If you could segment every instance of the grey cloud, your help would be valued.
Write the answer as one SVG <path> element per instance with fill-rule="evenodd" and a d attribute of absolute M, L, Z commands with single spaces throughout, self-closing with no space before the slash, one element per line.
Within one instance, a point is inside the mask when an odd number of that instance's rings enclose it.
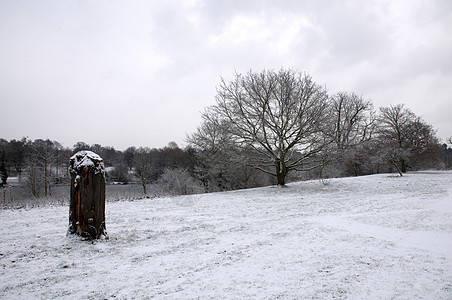
<path fill-rule="evenodd" d="M 452 73 L 451 1 L 271 1 L 206 1 L 184 1 L 43 1 L 0 2 L 0 59 L 0 101 L 7 117 L 0 119 L 0 127 L 9 129 L 7 138 L 19 138 L 24 135 L 57 139 L 70 146 L 84 136 L 68 137 L 67 113 L 76 103 L 94 108 L 102 125 L 98 133 L 100 143 L 123 147 L 134 145 L 164 146 L 172 139 L 181 144 L 186 133 L 194 130 L 200 121 L 199 111 L 214 102 L 215 88 L 221 76 L 230 77 L 235 70 L 239 72 L 287 67 L 310 73 L 333 92 L 340 90 L 354 91 L 374 100 L 377 106 L 403 101 L 418 114 L 423 114 L 435 121 L 431 103 L 441 107 L 441 111 L 452 111 L 450 101 Z M 52 122 L 40 124 L 39 119 L 50 106 L 56 109 Z M 441 121 L 442 135 L 452 131 L 451 121 Z M 20 108 L 24 121 L 19 124 L 13 116 Z M 426 97 L 431 97 L 429 106 L 423 104 Z M 165 124 L 165 132 L 156 130 Z M 89 143 L 97 142 L 91 135 Z"/>

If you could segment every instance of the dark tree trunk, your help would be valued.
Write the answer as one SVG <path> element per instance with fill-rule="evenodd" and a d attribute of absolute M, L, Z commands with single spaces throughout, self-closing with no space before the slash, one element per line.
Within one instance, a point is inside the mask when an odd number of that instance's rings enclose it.
<path fill-rule="evenodd" d="M 44 196 L 48 197 L 48 174 L 47 165 L 47 161 L 48 160 L 44 159 Z"/>
<path fill-rule="evenodd" d="M 398 172 L 401 177 L 403 176 L 402 171 L 400 167 L 396 161 L 394 161 L 393 164 L 396 168 Z"/>
<path fill-rule="evenodd" d="M 107 236 L 105 222 L 105 179 L 102 159 L 94 153 L 87 151 L 80 151 L 71 158 L 71 178 L 70 201 L 69 224 L 69 233 L 76 234 L 89 239 L 96 239 L 102 236 Z"/>
<path fill-rule="evenodd" d="M 147 193 L 146 184 L 147 181 L 143 176 L 141 180 L 143 191 L 143 192 L 146 196 Z"/>
<path fill-rule="evenodd" d="M 280 186 L 285 186 L 285 178 L 284 174 L 280 173 L 278 173 L 277 176 L 277 184 Z"/>
<path fill-rule="evenodd" d="M 281 186 L 285 186 L 285 178 L 287 174 L 287 171 L 285 167 L 284 163 L 281 162 L 281 160 L 277 160 L 275 161 L 276 173 L 277 181 L 277 185 Z"/>
<path fill-rule="evenodd" d="M 406 173 L 406 163 L 404 159 L 402 157 L 400 160 L 400 169 L 402 173 Z"/>

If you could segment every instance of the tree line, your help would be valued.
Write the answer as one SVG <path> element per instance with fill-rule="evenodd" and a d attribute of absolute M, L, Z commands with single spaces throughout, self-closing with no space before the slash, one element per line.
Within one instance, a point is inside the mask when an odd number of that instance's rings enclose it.
<path fill-rule="evenodd" d="M 178 147 L 176 143 L 172 142 L 166 147 L 159 149 L 129 147 L 124 151 L 117 150 L 113 147 L 96 144 L 90 145 L 83 142 L 76 143 L 72 148 L 64 147 L 57 141 L 39 139 L 33 140 L 23 138 L 19 140 L 14 139 L 9 141 L 0 138 L 0 171 L 2 187 L 8 185 L 8 178 L 16 177 L 19 185 L 26 188 L 30 195 L 34 197 L 47 197 L 52 195 L 52 189 L 57 185 L 68 185 L 70 180 L 69 167 L 69 158 L 80 150 L 90 150 L 100 155 L 103 159 L 107 170 L 106 175 L 107 183 L 116 183 L 125 184 L 139 182 L 151 183 L 156 182 L 169 169 L 191 170 L 191 164 L 190 153 Z"/>
<path fill-rule="evenodd" d="M 249 72 L 245 74 L 235 74 L 232 80 L 222 79 L 217 90 L 216 104 L 206 109 L 203 114 L 203 122 L 196 132 L 188 138 L 189 143 L 196 149 L 203 162 L 210 162 L 208 169 L 228 161 L 251 167 L 271 176 L 278 185 L 285 185 L 288 178 L 313 173 L 318 177 L 359 175 L 397 171 L 401 176 L 408 170 L 416 170 L 430 168 L 450 167 L 450 151 L 446 145 L 441 145 L 433 127 L 402 104 L 392 105 L 375 110 L 372 102 L 353 92 L 339 92 L 330 96 L 325 87 L 315 82 L 308 74 L 282 69 L 278 71 Z"/>
<path fill-rule="evenodd" d="M 307 74 L 288 69 L 276 71 L 268 70 L 256 73 L 235 74 L 232 80 L 222 79 L 217 89 L 216 102 L 202 113 L 202 122 L 195 132 L 186 137 L 187 146 L 182 150 L 173 141 L 166 147 L 159 149 L 144 147 L 130 147 L 123 151 L 97 144 L 76 143 L 72 148 L 66 148 L 56 141 L 38 139 L 33 141 L 26 139 L 6 141 L 0 138 L 0 166 L 1 184 L 6 185 L 8 176 L 18 177 L 20 182 L 28 187 L 33 197 L 50 196 L 54 185 L 67 183 L 69 157 L 80 150 L 90 150 L 100 155 L 104 160 L 108 171 L 107 178 L 108 182 L 139 183 L 146 195 L 148 183 L 157 183 L 173 193 L 182 194 L 219 191 L 260 186 L 272 184 L 285 185 L 287 181 L 305 178 L 315 178 L 364 175 L 385 172 L 397 172 L 401 176 L 408 170 L 418 170 L 430 168 L 452 168 L 452 150 L 440 142 L 433 127 L 401 103 L 375 109 L 372 102 L 353 92 L 339 92 L 330 96 L 324 86 L 317 83 Z"/>

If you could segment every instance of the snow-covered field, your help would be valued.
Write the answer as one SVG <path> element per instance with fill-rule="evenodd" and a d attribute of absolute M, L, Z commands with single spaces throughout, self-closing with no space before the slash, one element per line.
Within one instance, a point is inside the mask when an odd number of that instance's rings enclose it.
<path fill-rule="evenodd" d="M 117 298 L 210 299 L 276 299 L 328 299 L 337 298 L 366 299 L 452 299 L 452 172 L 421 172 L 399 177 L 387 174 L 328 180 L 326 186 L 317 180 L 292 184 L 287 188 L 274 187 L 204 195 L 107 203 L 106 216 L 109 239 L 91 243 L 66 234 L 68 219 L 68 207 L 56 207 L 0 211 L 0 298 L 13 299 L 48 298 L 89 299 Z"/>

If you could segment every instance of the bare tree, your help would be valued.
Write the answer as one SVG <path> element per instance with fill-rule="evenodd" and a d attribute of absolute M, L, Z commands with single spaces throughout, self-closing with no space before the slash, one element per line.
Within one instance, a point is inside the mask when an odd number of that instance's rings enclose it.
<path fill-rule="evenodd" d="M 366 101 L 361 97 L 353 93 L 346 93 L 340 92 L 330 98 L 330 103 L 334 120 L 334 140 L 338 149 L 345 149 L 361 143 L 370 140 L 372 136 L 375 123 L 375 114 L 373 109 L 373 105 L 371 101 Z"/>
<path fill-rule="evenodd" d="M 172 141 L 168 143 L 167 148 L 172 149 L 178 149 L 179 147 L 177 143 L 173 141 Z"/>
<path fill-rule="evenodd" d="M 0 149 L 0 188 L 5 186 L 7 183 L 8 174 L 6 166 L 5 150 L 4 149 Z"/>
<path fill-rule="evenodd" d="M 51 188 L 52 168 L 56 157 L 55 153 L 56 143 L 50 140 L 43 140 L 37 139 L 32 143 L 31 152 L 31 160 L 36 163 L 42 167 L 44 187 L 44 196 L 48 196 L 51 195 Z"/>
<path fill-rule="evenodd" d="M 136 150 L 134 154 L 134 163 L 136 170 L 138 176 L 139 176 L 141 184 L 143 188 L 143 193 L 147 195 L 147 191 L 146 186 L 149 182 L 149 181 L 151 174 L 153 164 L 152 160 L 151 149 L 146 147 L 145 148 L 141 147 L 137 149 Z"/>
<path fill-rule="evenodd" d="M 380 108 L 379 125 L 378 131 L 381 149 L 383 154 L 386 158 L 398 171 L 401 176 L 406 172 L 408 160 L 425 159 L 425 154 L 428 154 L 434 148 L 438 148 L 438 141 L 435 131 L 431 125 L 425 123 L 420 117 L 415 115 L 412 111 L 399 104 L 399 105 Z"/>
<path fill-rule="evenodd" d="M 354 93 L 339 92 L 330 98 L 330 105 L 332 121 L 332 137 L 334 141 L 333 146 L 335 155 L 331 156 L 336 158 L 336 164 L 339 164 L 339 169 L 347 175 L 359 175 L 363 173 L 363 166 L 367 153 L 366 144 L 370 141 L 373 135 L 376 122 L 375 121 L 376 117 L 372 102 L 366 100 Z"/>
<path fill-rule="evenodd" d="M 73 151 L 74 153 L 85 150 L 89 150 L 90 149 L 90 145 L 84 142 L 77 142 L 77 143 L 73 145 Z"/>
<path fill-rule="evenodd" d="M 176 168 L 172 169 L 166 168 L 163 173 L 160 177 L 158 181 L 158 186 L 162 190 L 164 194 L 187 195 L 199 193 L 203 191 L 198 181 L 195 181 L 194 179 L 187 170 Z"/>
<path fill-rule="evenodd" d="M 202 115 L 203 121 L 201 125 L 197 128 L 196 132 L 186 138 L 187 141 L 192 147 L 208 151 L 210 155 L 216 155 L 217 153 L 234 146 L 233 136 L 229 128 L 230 126 L 226 120 L 220 118 L 220 116 L 211 107 L 210 109 L 206 109 Z"/>
<path fill-rule="evenodd" d="M 227 172 L 227 165 L 232 162 L 230 158 L 230 150 L 234 147 L 232 138 L 227 129 L 227 125 L 222 123 L 215 112 L 206 110 L 202 115 L 203 119 L 202 125 L 198 127 L 196 132 L 187 137 L 186 140 L 191 148 L 195 150 L 194 155 L 196 159 L 194 162 L 194 172 L 203 185 L 206 191 L 210 192 L 220 190 L 224 188 L 224 177 Z"/>
<path fill-rule="evenodd" d="M 9 147 L 8 147 L 6 156 L 8 157 L 9 163 L 11 163 L 13 168 L 17 174 L 20 182 L 22 179 L 22 173 L 26 167 L 26 159 L 29 153 L 30 143 L 25 137 L 21 140 L 16 140 L 14 139 L 9 142 Z"/>
<path fill-rule="evenodd" d="M 124 151 L 124 160 L 129 170 L 132 170 L 134 160 L 134 156 L 136 151 L 136 147 L 133 146 L 128 148 Z"/>
<path fill-rule="evenodd" d="M 187 137 L 186 141 L 188 142 L 192 154 L 193 164 L 193 172 L 202 183 L 206 192 L 211 192 L 259 186 L 268 176 L 260 176 L 259 172 L 254 169 L 243 164 L 243 155 L 240 150 L 234 142 L 234 138 L 230 132 L 228 122 L 219 118 L 218 114 L 213 111 L 208 109 L 203 114 L 203 123 L 198 127 L 196 132 Z"/>
<path fill-rule="evenodd" d="M 449 148 L 448 144 L 446 144 L 447 143 L 452 144 L 452 137 L 449 137 L 446 141 L 446 143 L 444 144 L 442 146 L 444 160 L 444 164 L 446 169 L 450 169 L 452 166 L 452 148 Z"/>
<path fill-rule="evenodd" d="M 302 171 L 318 166 L 312 163 L 312 159 L 322 151 L 328 141 L 326 134 L 328 97 L 325 89 L 313 81 L 310 76 L 290 70 L 280 70 L 279 72 L 265 71 L 258 73 L 250 72 L 244 75 L 236 74 L 234 79 L 229 82 L 222 79 L 217 92 L 216 100 L 217 104 L 209 110 L 215 112 L 224 124 L 228 124 L 228 131 L 235 144 L 253 155 L 248 155 L 246 163 L 253 167 L 276 177 L 278 185 L 285 185 L 286 175 L 292 170 Z"/>

